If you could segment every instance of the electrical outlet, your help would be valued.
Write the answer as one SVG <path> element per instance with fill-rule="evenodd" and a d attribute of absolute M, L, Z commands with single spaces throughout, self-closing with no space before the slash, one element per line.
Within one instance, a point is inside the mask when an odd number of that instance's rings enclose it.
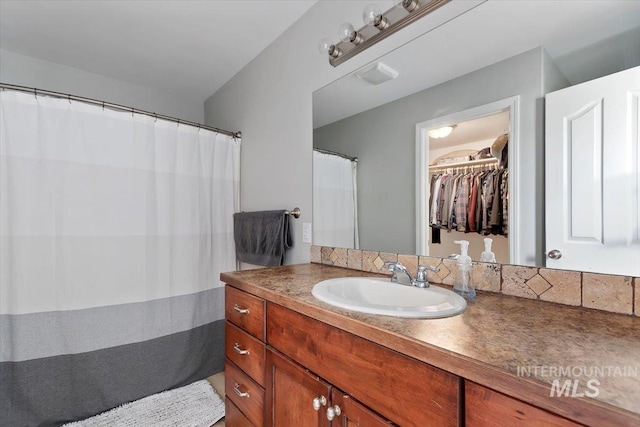
<path fill-rule="evenodd" d="M 312 224 L 310 223 L 303 223 L 302 242 L 311 244 L 312 242 Z"/>

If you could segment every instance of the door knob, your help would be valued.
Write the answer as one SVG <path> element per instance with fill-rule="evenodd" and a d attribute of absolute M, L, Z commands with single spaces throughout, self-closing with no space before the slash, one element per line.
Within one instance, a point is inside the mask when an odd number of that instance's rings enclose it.
<path fill-rule="evenodd" d="M 327 419 L 330 421 L 332 421 L 335 417 L 337 415 L 339 416 L 341 413 L 341 408 L 337 405 L 332 406 L 334 407 L 329 407 L 327 410 Z"/>
<path fill-rule="evenodd" d="M 563 256 L 562 255 L 561 251 L 555 249 L 548 252 L 547 256 L 552 259 L 559 259 Z"/>
<path fill-rule="evenodd" d="M 319 409 L 327 404 L 327 400 L 325 396 L 321 396 L 313 399 L 313 406 L 314 410 L 319 411 Z"/>

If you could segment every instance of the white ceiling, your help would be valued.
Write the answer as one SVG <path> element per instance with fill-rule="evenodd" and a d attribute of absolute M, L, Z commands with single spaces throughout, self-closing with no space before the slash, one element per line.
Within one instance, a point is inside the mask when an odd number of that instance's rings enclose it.
<path fill-rule="evenodd" d="M 429 149 L 434 150 L 453 147 L 455 146 L 483 140 L 495 139 L 499 135 L 509 132 L 509 110 L 501 112 L 480 118 L 457 123 L 451 134 L 446 137 L 438 139 L 429 138 Z"/>
<path fill-rule="evenodd" d="M 20 54 L 61 64 L 125 81 L 180 94 L 204 101 L 254 58 L 306 12 L 318 0 L 259 0 L 225 1 L 221 0 L 181 1 L 118 1 L 0 0 L 0 48 Z"/>
<path fill-rule="evenodd" d="M 315 92 L 313 98 L 313 128 L 322 126 L 442 83 L 542 45 L 572 84 L 640 64 L 640 0 L 536 0 L 520 1 L 490 0 L 435 28 L 420 37 L 380 58 L 382 62 L 399 72 L 398 78 L 376 86 L 369 85 L 350 74 Z M 427 25 L 432 15 L 421 18 L 421 25 Z"/>

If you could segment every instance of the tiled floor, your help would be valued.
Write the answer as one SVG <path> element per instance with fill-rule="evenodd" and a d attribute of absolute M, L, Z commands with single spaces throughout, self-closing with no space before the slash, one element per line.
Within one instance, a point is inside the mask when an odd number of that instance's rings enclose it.
<path fill-rule="evenodd" d="M 211 383 L 213 387 L 222 399 L 224 400 L 225 396 L 225 386 L 224 371 L 207 378 L 207 380 Z M 224 427 L 225 423 L 224 418 L 223 419 L 214 424 L 212 427 Z"/>

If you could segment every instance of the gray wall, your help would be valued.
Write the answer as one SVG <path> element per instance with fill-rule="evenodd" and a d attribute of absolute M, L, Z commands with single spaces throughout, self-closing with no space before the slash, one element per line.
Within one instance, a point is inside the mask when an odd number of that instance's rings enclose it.
<path fill-rule="evenodd" d="M 191 121 L 203 124 L 204 118 L 204 109 L 203 102 L 199 99 L 194 99 L 154 88 L 138 85 L 55 63 L 26 56 L 5 50 L 0 50 L 0 82 L 4 83 L 49 90 L 106 101 Z"/>
<path fill-rule="evenodd" d="M 362 10 L 369 1 L 361 1 L 321 1 L 316 4 L 279 38 L 205 102 L 206 123 L 213 126 L 242 130 L 241 189 L 241 208 L 246 211 L 300 207 L 302 214 L 300 219 L 292 220 L 294 243 L 285 260 L 287 264 L 310 262 L 310 245 L 302 243 L 302 222 L 311 222 L 312 204 L 312 92 L 354 70 L 425 32 L 431 20 L 423 18 L 335 68 L 329 65 L 326 56 L 320 55 L 317 49 L 319 40 L 333 33 L 343 21 L 360 22 Z"/>
<path fill-rule="evenodd" d="M 543 158 L 543 111 L 541 107 L 544 90 L 557 86 L 561 81 L 554 66 L 548 64 L 548 56 L 542 48 L 537 48 L 511 58 L 417 93 L 315 130 L 314 135 L 314 146 L 344 153 L 359 158 L 359 223 L 361 230 L 361 247 L 367 249 L 382 249 L 402 253 L 415 253 L 415 125 L 420 122 L 514 96 L 520 95 L 519 149 L 518 162 L 509 169 L 518 171 L 519 187 L 511 191 L 518 191 L 520 202 L 520 221 L 519 230 L 521 259 L 510 262 L 524 264 L 541 264 L 544 205 L 542 192 L 543 168 L 540 161 L 536 168 L 534 160 Z"/>

